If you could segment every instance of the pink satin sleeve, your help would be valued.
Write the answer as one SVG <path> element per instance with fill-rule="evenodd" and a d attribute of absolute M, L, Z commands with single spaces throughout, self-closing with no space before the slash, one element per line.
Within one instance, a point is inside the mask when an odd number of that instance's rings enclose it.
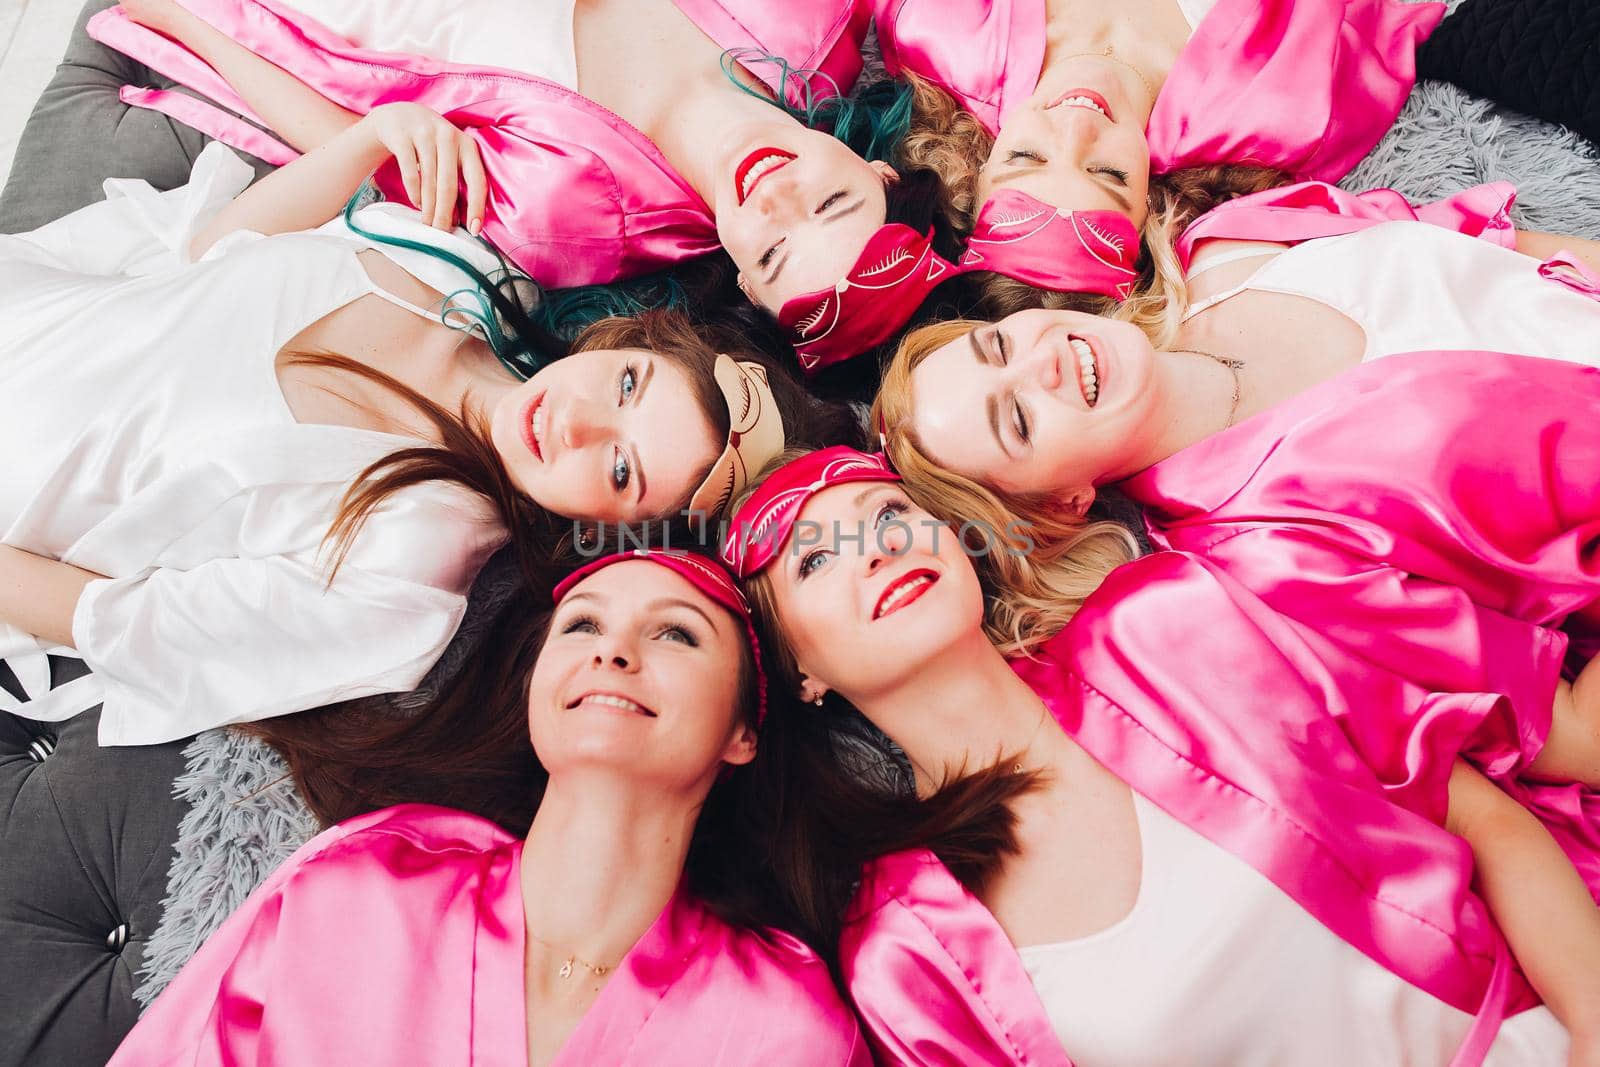
<path fill-rule="evenodd" d="M 515 1036 L 525 1040 L 522 991 L 474 997 L 474 967 L 492 969 L 480 939 L 484 885 L 505 882 L 507 849 L 485 853 L 437 830 L 461 827 L 486 846 L 508 836 L 469 816 L 412 806 L 389 809 L 348 821 L 319 835 L 278 868 L 206 942 L 134 1027 L 111 1061 L 119 1067 L 339 1063 L 477 1063 L 499 1067 L 525 1067 L 525 1047 L 513 1044 L 500 1056 L 474 1047 L 474 1030 L 498 1003 L 516 1011 Z M 442 854 L 420 849 L 408 825 L 419 811 Z M 518 929 L 509 974 L 520 975 L 521 937 Z"/>
<path fill-rule="evenodd" d="M 647 137 L 595 103 L 553 82 L 498 68 L 476 68 L 419 57 L 361 49 L 287 5 L 268 0 L 185 0 L 184 6 L 247 49 L 278 66 L 339 106 L 362 115 L 383 104 L 402 101 L 422 104 L 448 118 L 476 141 L 487 177 L 488 195 L 482 235 L 514 264 L 542 284 L 553 288 L 611 282 L 714 251 L 718 246 L 714 222 L 705 204 Z M 87 24 L 89 35 L 222 105 L 249 116 L 240 99 L 215 71 L 179 43 L 135 25 L 119 6 L 98 12 Z M 212 105 L 135 94 L 128 102 L 164 111 L 242 149 L 276 162 L 293 158 L 292 150 Z M 387 198 L 409 205 L 396 164 L 391 160 L 377 171 L 377 184 Z"/>
<path fill-rule="evenodd" d="M 1560 631 L 1512 617 L 1475 603 L 1460 587 L 1418 576 L 1371 558 L 1360 558 L 1327 539 L 1317 525 L 1277 523 L 1252 528 L 1208 546 L 1204 554 L 1272 607 L 1308 628 L 1308 649 L 1315 649 L 1331 672 L 1357 687 L 1363 674 L 1380 671 L 1405 680 L 1389 702 L 1358 701 L 1340 721 L 1346 733 L 1396 801 L 1442 824 L 1447 805 L 1445 786 L 1451 764 L 1458 753 L 1498 780 L 1516 775 L 1540 752 L 1549 731 L 1556 687 L 1569 641 Z"/>
<path fill-rule="evenodd" d="M 1392 0 L 1220 0 L 1195 31 L 1164 84 L 1146 130 L 1154 173 L 1213 163 L 1247 163 L 1276 168 L 1301 177 L 1338 181 L 1374 146 L 1393 123 L 1415 81 L 1415 50 L 1445 15 L 1443 3 L 1408 3 Z"/>
<path fill-rule="evenodd" d="M 893 75 L 915 74 L 945 89 L 992 134 L 996 133 L 1005 112 L 1032 94 L 1040 77 L 1046 46 L 1046 5 L 1044 0 L 871 0 L 874 23 L 886 69 Z"/>
<path fill-rule="evenodd" d="M 1354 194 L 1324 182 L 1312 181 L 1272 189 L 1231 200 L 1206 213 L 1189 226 L 1177 241 L 1176 251 L 1185 270 L 1190 266 L 1196 246 L 1207 240 L 1223 239 L 1293 244 L 1307 240 L 1350 233 L 1389 221 L 1421 221 L 1481 239 L 1514 250 L 1516 231 L 1509 212 L 1517 194 L 1514 186 L 1504 181 L 1470 187 L 1452 196 L 1417 207 L 1394 190 L 1385 188 Z"/>
<path fill-rule="evenodd" d="M 986 910 L 959 885 L 932 853 L 920 850 L 883 857 L 869 867 L 840 945 L 841 962 L 849 990 L 880 1064 L 950 1067 L 1027 1064 L 1066 1066 L 1070 1064 L 1015 950 Z"/>
<path fill-rule="evenodd" d="M 1502 995 L 1514 1010 L 1532 1002 L 1520 979 L 1492 998 L 1493 975 L 1505 945 L 1483 901 L 1472 890 L 1472 861 L 1467 846 L 1428 817 L 1395 803 L 1379 774 L 1345 730 L 1349 719 L 1396 700 L 1407 683 L 1376 669 L 1353 677 L 1330 671 L 1321 650 L 1294 626 L 1213 565 L 1186 554 L 1162 551 L 1116 570 L 1038 660 L 1016 660 L 1012 668 L 1047 701 L 1063 728 L 1103 765 L 1176 818 L 1258 869 L 1343 940 L 1413 984 L 1469 1013 L 1495 1010 Z"/>

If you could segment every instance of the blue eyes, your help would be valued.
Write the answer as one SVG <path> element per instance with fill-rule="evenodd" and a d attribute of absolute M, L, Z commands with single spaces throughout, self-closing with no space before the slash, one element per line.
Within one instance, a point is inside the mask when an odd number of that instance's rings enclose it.
<path fill-rule="evenodd" d="M 837 554 L 834 550 L 819 547 L 809 550 L 801 559 L 797 568 L 798 579 L 803 580 L 819 569 L 828 559 Z M 873 524 L 875 529 L 881 529 L 885 523 L 906 513 L 910 508 L 909 503 L 903 500 L 889 500 L 874 513 Z"/>
<path fill-rule="evenodd" d="M 631 476 L 631 469 L 625 456 L 620 449 L 615 449 L 614 454 L 614 460 L 612 470 L 612 478 L 615 489 L 620 492 L 626 489 L 629 484 Z"/>
<path fill-rule="evenodd" d="M 701 641 L 691 628 L 680 624 L 665 624 L 653 634 L 657 638 L 692 647 L 699 647 Z M 599 635 L 602 631 L 598 623 L 591 615 L 579 615 L 568 621 L 561 629 L 562 635 L 579 634 Z"/>

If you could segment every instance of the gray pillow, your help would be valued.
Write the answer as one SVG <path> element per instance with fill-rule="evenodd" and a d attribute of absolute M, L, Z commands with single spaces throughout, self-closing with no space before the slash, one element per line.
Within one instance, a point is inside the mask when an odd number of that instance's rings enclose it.
<path fill-rule="evenodd" d="M 157 112 L 125 105 L 118 96 L 123 84 L 172 89 L 174 83 L 87 36 L 87 19 L 116 0 L 89 0 L 80 14 L 63 59 L 32 112 L 21 137 L 10 175 L 0 199 L 0 234 L 28 231 L 103 198 L 102 182 L 109 177 L 143 178 L 163 191 L 186 183 L 193 160 L 210 138 Z M 262 175 L 274 168 L 256 158 L 240 153 Z"/>

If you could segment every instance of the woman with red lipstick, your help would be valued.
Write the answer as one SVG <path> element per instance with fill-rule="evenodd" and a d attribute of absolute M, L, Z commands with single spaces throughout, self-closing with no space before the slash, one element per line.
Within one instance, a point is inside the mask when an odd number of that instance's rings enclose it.
<path fill-rule="evenodd" d="M 333 751 L 297 771 L 367 759 L 366 771 L 332 802 L 341 820 L 286 861 L 205 944 L 144 1015 L 113 1058 L 112 1064 L 400 1064 L 617 1065 L 768 1064 L 777 1067 L 865 1067 L 871 1060 L 856 1023 L 816 954 L 772 926 L 781 921 L 761 858 L 764 842 L 747 840 L 755 762 L 764 759 L 765 686 L 748 608 L 728 575 L 710 558 L 641 551 L 596 561 L 559 584 L 553 611 L 517 612 L 492 639 L 486 670 L 469 672 L 415 722 L 368 724 L 388 733 L 377 749 Z"/>
<path fill-rule="evenodd" d="M 832 414 L 781 373 L 742 353 L 740 338 L 698 333 L 674 312 L 601 322 L 580 338 L 573 356 L 552 361 L 515 297 L 528 287 L 490 282 L 502 265 L 466 235 L 432 231 L 410 211 L 385 203 L 335 217 L 375 165 L 449 127 L 440 117 L 408 104 L 380 108 L 327 144 L 230 201 L 251 173 L 224 147 L 207 148 L 188 187 L 160 195 L 138 181 L 116 184 L 112 199 L 0 244 L 5 309 L 0 367 L 0 532 L 0 652 L 31 699 L 0 695 L 4 711 L 54 721 L 101 703 L 103 744 L 149 743 L 416 684 L 453 636 L 478 567 L 509 539 L 528 571 L 571 532 L 572 521 L 646 521 L 695 509 L 711 516 L 788 440 L 831 431 Z M 94 673 L 51 691 L 46 651 L 78 654 Z"/>
<path fill-rule="evenodd" d="M 906 100 L 894 92 L 843 99 L 863 65 L 859 50 L 869 22 L 865 0 L 816 0 L 780 7 L 743 0 L 620 0 L 523 11 L 451 10 L 447 19 L 427 4 L 410 5 L 403 15 L 369 4 L 286 4 L 263 0 L 133 0 L 90 21 L 94 37 L 268 127 L 287 144 L 186 95 L 127 88 L 124 99 L 165 112 L 272 163 L 320 145 L 379 103 L 400 100 L 422 103 L 448 117 L 481 160 L 487 196 L 461 204 L 454 164 L 428 145 L 379 172 L 379 185 L 392 200 L 408 199 L 438 226 L 458 221 L 487 238 L 524 272 L 551 288 L 609 282 L 653 271 L 723 248 L 732 258 L 743 293 L 803 341 L 797 327 L 818 300 L 858 272 L 882 265 L 883 253 L 868 244 L 912 240 L 922 234 L 879 236 L 898 216 L 897 174 L 884 160 L 904 128 Z M 502 16 L 512 23 L 545 19 L 554 29 L 520 36 L 495 23 Z M 808 370 L 869 347 L 853 338 L 851 351 L 817 357 Z"/>
<path fill-rule="evenodd" d="M 1165 552 L 1120 570 L 1059 635 L 1009 665 L 983 633 L 985 591 L 954 527 L 910 502 L 882 458 L 834 448 L 798 458 L 767 477 L 736 510 L 725 552 L 755 604 L 777 689 L 817 705 L 773 712 L 810 755 L 793 759 L 794 826 L 777 873 L 810 908 L 817 944 L 839 946 L 839 965 L 882 1064 L 1136 1064 L 1173 1062 L 1197 1065 L 1534 1064 L 1595 1063 L 1600 987 L 1590 960 L 1600 944 L 1600 911 L 1539 823 L 1460 761 L 1431 767 L 1408 806 L 1397 802 L 1334 714 L 1342 704 L 1390 707 L 1397 681 L 1381 673 L 1335 680 L 1279 618 L 1199 559 Z M 902 752 L 857 730 L 839 735 L 858 710 Z M 905 790 L 880 773 L 863 781 L 857 768 L 910 766 Z M 1546 1009 L 1514 972 L 1497 921 Z"/>
<path fill-rule="evenodd" d="M 1250 257 L 1208 271 L 1172 348 L 1159 351 L 1133 326 L 1070 312 L 1028 311 L 993 324 L 948 325 L 911 336 L 887 373 L 876 409 L 896 463 L 920 497 L 1004 523 L 1048 516 L 1035 559 L 985 561 L 997 598 L 995 638 L 1021 650 L 1057 628 L 1105 570 L 1073 546 L 1097 492 L 1112 487 L 1141 506 L 1152 542 L 1205 556 L 1325 647 L 1330 671 L 1388 670 L 1416 684 L 1416 721 L 1444 718 L 1467 737 L 1467 757 L 1556 826 L 1592 886 L 1600 884 L 1600 667 L 1594 666 L 1596 581 L 1591 546 L 1600 512 L 1593 474 L 1600 446 L 1593 429 L 1600 285 L 1575 256 L 1537 260 L 1424 223 L 1390 222 L 1280 250 L 1252 244 Z M 1418 753 L 1394 751 L 1391 781 L 1406 783 Z M 1077 599 L 1050 596 L 1071 576 L 1077 580 Z"/>

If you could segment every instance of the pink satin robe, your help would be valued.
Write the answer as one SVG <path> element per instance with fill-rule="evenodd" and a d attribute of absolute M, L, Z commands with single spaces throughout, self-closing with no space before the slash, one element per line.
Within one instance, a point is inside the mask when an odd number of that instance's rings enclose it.
<path fill-rule="evenodd" d="M 1421 221 L 1515 250 L 1516 229 L 1509 213 L 1517 192 L 1514 185 L 1502 181 L 1473 186 L 1438 201 L 1415 207 L 1394 189 L 1380 188 L 1357 194 L 1317 180 L 1274 188 L 1225 202 L 1194 221 L 1174 245 L 1181 264 L 1187 270 L 1201 242 L 1218 239 L 1296 244 L 1308 240 L 1351 233 L 1389 221 Z"/>
<path fill-rule="evenodd" d="M 273 1064 L 296 1065 L 418 1064 L 523 1067 L 528 1063 L 524 967 L 525 923 L 519 872 L 522 842 L 486 821 L 456 810 L 405 804 L 346 821 L 316 837 L 276 870 L 208 940 L 130 1032 L 111 1062 L 118 1067 Z M 775 934 L 772 944 L 726 926 L 680 891 L 617 968 L 554 1060 L 558 1067 L 614 1064 L 743 1067 L 871 1064 L 860 1030 L 818 958 L 791 938 Z"/>
<path fill-rule="evenodd" d="M 1404 980 L 1477 1017 L 1453 1065 L 1480 1063 L 1504 1015 L 1535 1003 L 1483 901 L 1471 889 L 1472 863 L 1468 846 L 1434 822 L 1392 801 L 1379 774 L 1344 731 L 1344 714 L 1352 707 L 1396 708 L 1404 682 L 1375 671 L 1355 680 L 1332 673 L 1290 624 L 1204 560 L 1168 551 L 1143 558 L 1114 572 L 1069 625 L 1033 659 L 1018 659 L 1012 666 L 1044 700 L 1063 729 L 1109 770 L 1171 815 L 1261 872 L 1329 929 Z M 1068 1064 L 1067 1057 L 1016 951 L 992 915 L 927 851 L 886 856 L 869 868 L 840 948 L 850 991 L 881 1063 L 930 1065 Z M 1410 740 L 1427 745 L 1430 734 L 1419 724 Z M 1448 776 L 1448 764 L 1428 772 Z"/>
<path fill-rule="evenodd" d="M 1559 360 L 1476 351 L 1388 355 L 1340 375 L 1157 463 L 1120 486 L 1142 506 L 1153 543 L 1204 556 L 1300 628 L 1333 674 L 1392 672 L 1410 683 L 1405 730 L 1352 701 L 1350 732 L 1366 737 L 1364 750 L 1399 801 L 1424 812 L 1443 812 L 1436 766 L 1458 750 L 1543 818 L 1598 896 L 1600 892 L 1600 796 L 1579 786 L 1536 785 L 1519 777 L 1548 736 L 1555 688 L 1569 654 L 1569 636 L 1593 652 L 1600 571 L 1600 370 Z M 1414 736 L 1433 734 L 1437 744 L 1413 745 Z"/>
<path fill-rule="evenodd" d="M 1146 130 L 1154 173 L 1213 163 L 1253 163 L 1281 169 L 1302 177 L 1338 181 L 1386 134 L 1415 82 L 1414 51 L 1443 17 L 1444 4 L 1372 0 L 1218 0 L 1178 57 L 1158 97 Z M 943 86 L 993 134 L 1009 110 L 1034 93 L 1045 56 L 1046 0 L 872 0 L 878 38 L 890 73 L 912 72 Z"/>
<path fill-rule="evenodd" d="M 645 135 L 603 107 L 556 83 L 511 70 L 471 67 L 410 55 L 362 50 L 280 0 L 181 0 L 183 6 L 345 108 L 363 114 L 380 104 L 401 101 L 422 103 L 470 131 L 483 159 L 490 192 L 482 235 L 526 273 L 549 288 L 601 283 L 646 273 L 718 248 L 711 210 Z M 754 0 L 675 0 L 679 8 L 721 48 L 749 48 L 788 59 L 794 68 L 814 68 L 808 83 L 822 98 L 852 86 L 863 65 L 860 50 L 869 17 L 865 0 L 807 0 L 775 6 Z M 185 47 L 130 20 L 119 6 L 93 16 L 90 35 L 248 119 L 260 120 L 216 72 Z M 272 163 L 285 164 L 299 153 L 219 108 L 182 93 L 124 86 L 121 99 L 132 105 L 151 108 Z M 409 204 L 393 161 L 378 172 L 378 185 L 390 199 Z M 751 72 L 770 78 L 771 68 L 756 63 Z M 783 88 L 793 97 L 800 87 L 793 82 Z"/>

